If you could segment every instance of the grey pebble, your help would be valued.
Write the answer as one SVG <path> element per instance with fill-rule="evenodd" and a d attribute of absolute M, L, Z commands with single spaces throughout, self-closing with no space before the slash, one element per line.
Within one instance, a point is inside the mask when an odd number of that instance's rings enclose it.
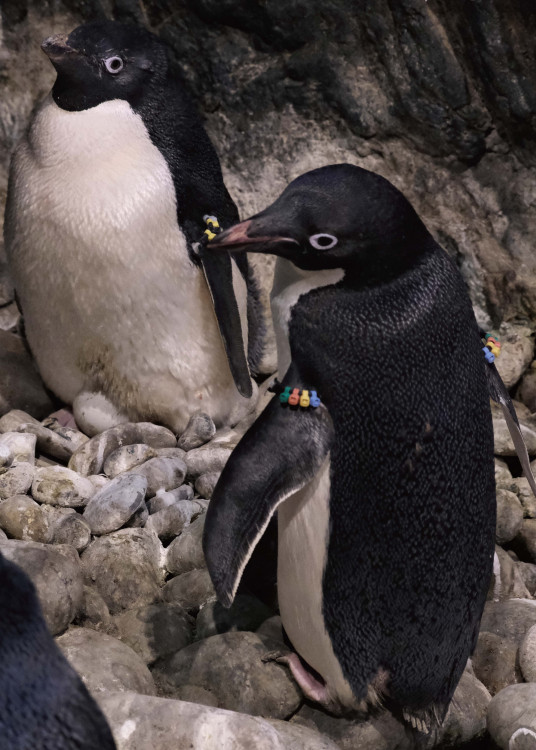
<path fill-rule="evenodd" d="M 503 750 L 528 750 L 536 747 L 536 683 L 510 685 L 499 692 L 492 700 L 488 707 L 487 726 L 488 731 L 497 746 Z"/>
<path fill-rule="evenodd" d="M 32 485 L 32 495 L 37 502 L 73 508 L 84 507 L 95 494 L 95 489 L 92 483 L 86 478 L 67 468 L 60 466 L 37 468 Z"/>
<path fill-rule="evenodd" d="M 147 422 L 138 423 L 124 423 L 109 429 L 92 438 L 74 453 L 69 462 L 69 467 L 85 476 L 102 473 L 104 462 L 109 454 L 121 446 L 139 443 L 146 444 L 155 449 L 162 448 L 176 448 L 176 439 L 172 432 L 166 428 Z"/>
<path fill-rule="evenodd" d="M 122 446 L 113 451 L 109 454 L 104 463 L 104 472 L 108 478 L 113 478 L 122 473 L 127 472 L 151 458 L 157 457 L 156 451 L 148 445 L 141 443 L 134 443 L 136 444 Z"/>
<path fill-rule="evenodd" d="M 164 508 L 156 513 L 151 514 L 145 524 L 145 529 L 154 531 L 164 544 L 167 543 L 179 535 L 185 526 L 190 523 L 193 514 L 192 507 L 195 504 L 188 501 L 179 501 L 174 504 Z M 199 513 L 199 508 L 197 505 L 197 510 Z"/>
<path fill-rule="evenodd" d="M 0 446 L 7 446 L 10 450 L 13 456 L 14 461 L 19 462 L 26 462 L 33 465 L 35 462 L 36 440 L 36 436 L 32 434 L 28 434 L 17 432 L 5 432 L 0 437 Z"/>
<path fill-rule="evenodd" d="M 13 432 L 17 432 L 20 425 L 27 423 L 32 423 L 36 425 L 40 425 L 40 422 L 24 411 L 17 409 L 12 409 L 1 417 L 0 418 L 0 433 Z"/>
<path fill-rule="evenodd" d="M 183 529 L 182 533 L 172 542 L 166 550 L 166 568 L 171 575 L 178 575 L 197 568 L 202 568 L 206 566 L 202 545 L 202 541 L 205 519 L 205 513 L 194 520 L 190 525 Z"/>
<path fill-rule="evenodd" d="M 187 451 L 201 446 L 205 444 L 213 438 L 216 432 L 215 424 L 209 415 L 204 413 L 198 413 L 191 416 L 186 428 L 178 440 L 178 447 Z"/>
<path fill-rule="evenodd" d="M 157 491 L 156 495 L 148 501 L 148 505 L 150 513 L 155 513 L 165 508 L 183 501 L 192 501 L 194 497 L 194 489 L 189 485 L 184 484 L 177 488 L 167 491 Z"/>
<path fill-rule="evenodd" d="M 238 594 L 235 598 L 230 608 L 225 608 L 217 601 L 210 601 L 201 608 L 196 619 L 196 641 L 210 636 L 227 632 L 244 631 L 255 631 L 260 634 L 258 628 L 269 618 L 273 616 L 273 611 L 262 602 L 253 596 Z"/>
<path fill-rule="evenodd" d="M 516 494 L 503 489 L 498 489 L 496 493 L 497 507 L 496 536 L 496 544 L 503 545 L 512 540 L 520 530 L 523 523 L 523 509 Z"/>
<path fill-rule="evenodd" d="M 215 447 L 211 444 L 189 451 L 186 455 L 187 476 L 194 478 L 194 479 L 203 474 L 211 472 L 221 472 L 230 456 L 233 449 L 226 447 Z"/>
<path fill-rule="evenodd" d="M 207 569 L 194 569 L 171 579 L 165 584 L 162 590 L 163 597 L 166 602 L 177 603 L 184 607 L 190 613 L 195 613 L 208 601 L 216 597 L 215 591 L 209 574 Z"/>
<path fill-rule="evenodd" d="M 73 628 L 55 640 L 71 665 L 77 672 L 92 695 L 98 698 L 98 694 L 103 691 L 134 691 L 138 693 L 151 695 L 155 693 L 154 681 L 147 667 L 140 657 L 127 645 L 115 638 L 89 628 Z"/>
<path fill-rule="evenodd" d="M 16 495 L 0 503 L 0 526 L 10 537 L 21 540 L 27 540 L 44 543 L 49 541 L 49 529 L 46 517 L 43 514 L 40 506 L 26 495 Z"/>
<path fill-rule="evenodd" d="M 190 644 L 193 639 L 194 619 L 178 604 L 162 603 L 142 607 L 117 615 L 112 620 L 112 624 L 121 640 L 132 648 L 143 660 L 147 664 L 151 664 L 159 658 L 172 654 Z"/>
<path fill-rule="evenodd" d="M 195 491 L 203 498 L 208 500 L 211 499 L 213 493 L 221 474 L 220 472 L 207 472 L 198 477 L 195 481 Z"/>
<path fill-rule="evenodd" d="M 66 514 L 54 525 L 52 539 L 53 544 L 68 544 L 75 548 L 80 553 L 88 546 L 91 540 L 91 530 L 88 524 L 77 512 L 70 514 Z"/>
<path fill-rule="evenodd" d="M 529 629 L 524 638 L 520 647 L 519 654 L 519 663 L 524 678 L 526 682 L 531 682 L 536 683 L 536 624 Z"/>
<path fill-rule="evenodd" d="M 15 495 L 26 494 L 32 485 L 35 470 L 33 465 L 27 462 L 19 462 L 6 469 L 0 470 L 0 499 L 4 500 Z"/>
<path fill-rule="evenodd" d="M 131 471 L 147 478 L 147 498 L 153 498 L 159 490 L 169 490 L 179 487 L 183 482 L 186 472 L 186 466 L 183 460 L 179 458 L 156 457 L 149 460 Z"/>
<path fill-rule="evenodd" d="M 70 437 L 51 430 L 38 423 L 29 422 L 19 425 L 18 431 L 27 434 L 32 434 L 36 436 L 37 442 L 37 449 L 41 452 L 51 456 L 61 461 L 68 461 L 78 447 L 77 442 Z"/>
<path fill-rule="evenodd" d="M 83 516 L 90 528 L 92 534 L 100 535 L 109 533 L 122 527 L 143 505 L 147 486 L 146 478 L 133 473 L 126 473 L 118 476 L 91 497 L 84 510 Z"/>

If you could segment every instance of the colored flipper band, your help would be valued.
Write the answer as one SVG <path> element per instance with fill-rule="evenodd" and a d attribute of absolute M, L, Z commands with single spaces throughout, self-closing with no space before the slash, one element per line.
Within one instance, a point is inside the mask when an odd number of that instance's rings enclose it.
<path fill-rule="evenodd" d="M 277 380 L 268 390 L 278 395 L 279 400 L 282 405 L 299 406 L 304 409 L 309 408 L 319 408 L 321 401 L 315 390 L 294 388 L 291 386 L 282 386 Z"/>
<path fill-rule="evenodd" d="M 485 345 L 483 348 L 483 352 L 487 360 L 490 364 L 494 362 L 495 358 L 500 355 L 501 343 L 489 333 L 485 333 L 483 337 L 485 341 Z"/>
<path fill-rule="evenodd" d="M 203 219 L 207 225 L 207 229 L 204 231 L 204 235 L 206 235 L 208 241 L 212 240 L 221 232 L 221 228 L 218 221 L 217 217 L 210 215 L 204 215 Z"/>

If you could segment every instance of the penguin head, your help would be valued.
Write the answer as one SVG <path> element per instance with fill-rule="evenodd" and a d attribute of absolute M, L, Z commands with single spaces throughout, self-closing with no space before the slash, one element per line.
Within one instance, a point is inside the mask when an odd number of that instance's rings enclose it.
<path fill-rule="evenodd" d="M 230 250 L 270 253 L 286 258 L 303 270 L 316 270 L 338 268 L 368 276 L 377 272 L 383 277 L 399 273 L 406 267 L 412 264 L 433 240 L 407 199 L 389 181 L 377 174 L 349 164 L 336 164 L 309 171 L 291 182 L 273 204 L 253 217 L 221 233 L 209 244 L 209 248 L 225 247 Z"/>
<path fill-rule="evenodd" d="M 123 24 L 112 21 L 101 21 L 79 26 L 67 36 L 58 35 L 47 38 L 41 45 L 57 72 L 57 78 L 53 88 L 53 96 L 57 106 L 70 111 L 79 111 L 93 107 L 105 101 L 116 99 L 126 100 L 133 106 L 152 87 L 156 86 L 165 77 L 168 65 L 166 48 L 155 36 L 140 26 Z"/>

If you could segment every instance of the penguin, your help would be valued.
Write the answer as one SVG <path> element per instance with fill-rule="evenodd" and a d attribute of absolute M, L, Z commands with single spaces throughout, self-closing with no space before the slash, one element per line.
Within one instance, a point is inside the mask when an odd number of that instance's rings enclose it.
<path fill-rule="evenodd" d="M 223 471 L 207 511 L 203 542 L 207 565 L 221 604 L 230 606 L 247 561 L 276 510 L 278 525 L 278 597 L 283 626 L 294 651 L 284 658 L 305 695 L 337 713 L 368 712 L 384 705 L 422 733 L 440 725 L 475 644 L 493 564 L 496 513 L 492 426 L 486 368 L 479 331 L 464 282 L 454 263 L 435 241 L 404 195 L 383 177 L 354 165 L 338 164 L 316 169 L 295 179 L 269 208 L 220 234 L 208 246 L 212 252 L 262 252 L 278 256 L 272 301 L 281 381 L 275 395 L 235 449 Z"/>
<path fill-rule="evenodd" d="M 79 677 L 63 655 L 48 631 L 33 584 L 21 567 L 6 559 L 0 552 L 0 658 L 2 666 L 0 673 L 0 749 L 9 750 L 115 750 L 116 746 L 105 717 Z"/>
<path fill-rule="evenodd" d="M 37 111 L 12 157 L 5 220 L 5 245 L 24 319 L 26 336 L 47 387 L 66 404 L 87 403 L 89 393 L 105 398 L 103 421 L 152 420 L 182 432 L 191 414 L 200 410 L 210 415 L 218 426 L 234 424 L 254 408 L 255 396 L 245 352 L 246 339 L 250 368 L 255 372 L 261 355 L 263 326 L 257 287 L 245 256 L 233 260 L 226 254 L 208 255 L 198 241 L 206 231 L 236 223 L 239 214 L 224 184 L 219 160 L 164 44 L 144 28 L 106 20 L 80 26 L 68 35 L 47 38 L 41 46 L 58 73 L 54 86 Z"/>

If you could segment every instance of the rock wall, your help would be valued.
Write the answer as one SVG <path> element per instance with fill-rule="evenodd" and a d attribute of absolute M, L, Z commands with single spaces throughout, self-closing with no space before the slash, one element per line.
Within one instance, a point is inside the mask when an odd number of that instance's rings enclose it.
<path fill-rule="evenodd" d="M 244 216 L 266 206 L 293 177 L 313 167 L 344 160 L 378 171 L 392 181 L 409 197 L 443 246 L 455 256 L 469 284 L 479 319 L 485 325 L 515 318 L 536 318 L 536 257 L 531 244 L 536 232 L 536 72 L 536 5 L 530 0 L 272 0 L 47 0 L 2 0 L 2 42 L 0 51 L 0 200 L 5 194 L 9 153 L 25 125 L 34 102 L 48 90 L 55 74 L 39 49 L 39 42 L 50 33 L 69 30 L 82 21 L 105 16 L 142 22 L 169 42 L 181 64 L 223 162 L 228 186 Z"/>

